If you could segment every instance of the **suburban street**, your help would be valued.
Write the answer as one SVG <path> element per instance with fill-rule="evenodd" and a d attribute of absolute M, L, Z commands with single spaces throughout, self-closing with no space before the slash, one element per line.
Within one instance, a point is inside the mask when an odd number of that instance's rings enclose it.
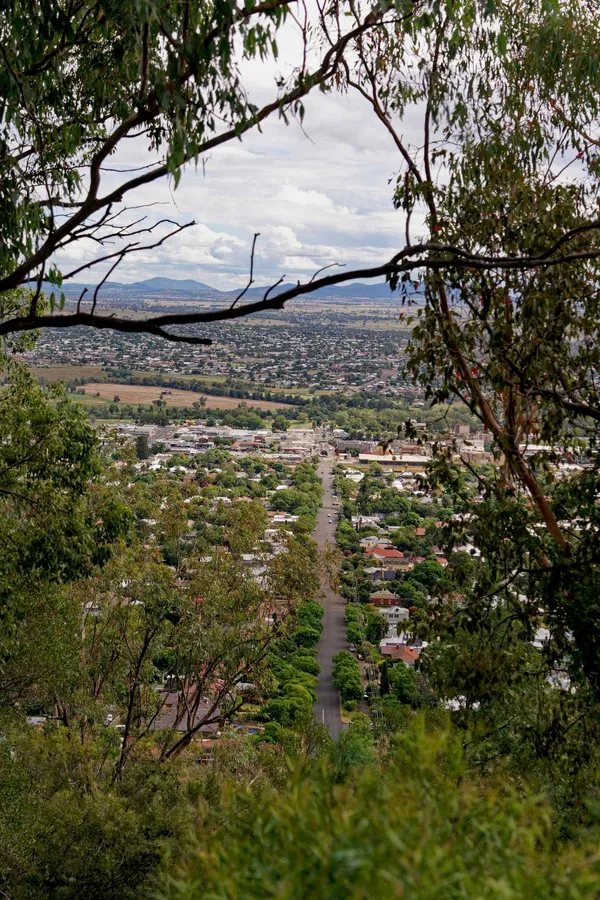
<path fill-rule="evenodd" d="M 348 648 L 344 617 L 345 604 L 343 598 L 334 592 L 324 577 L 322 584 L 322 603 L 324 608 L 323 631 L 318 647 L 317 660 L 320 666 L 320 673 L 317 685 L 317 702 L 314 709 L 316 719 L 328 726 L 331 735 L 335 740 L 344 726 L 341 719 L 339 695 L 332 682 L 332 657 L 341 650 Z M 321 549 L 328 545 L 335 547 L 335 530 L 338 511 L 333 502 L 333 458 L 327 457 L 322 460 L 318 470 L 324 489 L 323 506 L 320 511 L 313 536 Z"/>

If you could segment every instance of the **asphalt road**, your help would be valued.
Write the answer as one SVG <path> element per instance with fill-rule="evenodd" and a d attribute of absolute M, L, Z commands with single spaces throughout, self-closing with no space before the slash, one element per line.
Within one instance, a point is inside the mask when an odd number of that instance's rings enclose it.
<path fill-rule="evenodd" d="M 342 597 L 335 593 L 328 584 L 327 579 L 323 579 L 321 587 L 323 595 L 321 599 L 324 609 L 323 630 L 317 652 L 317 659 L 321 668 L 317 686 L 317 702 L 314 708 L 315 719 L 328 726 L 331 735 L 335 740 L 344 726 L 341 719 L 339 694 L 333 686 L 332 657 L 341 650 L 348 648 L 344 618 L 345 612 L 345 603 Z M 335 531 L 337 516 L 337 509 L 333 503 L 332 475 L 333 463 L 332 458 L 324 458 L 319 467 L 319 474 L 322 480 L 324 489 L 323 506 L 320 510 L 313 536 L 321 549 L 328 544 L 335 548 Z"/>

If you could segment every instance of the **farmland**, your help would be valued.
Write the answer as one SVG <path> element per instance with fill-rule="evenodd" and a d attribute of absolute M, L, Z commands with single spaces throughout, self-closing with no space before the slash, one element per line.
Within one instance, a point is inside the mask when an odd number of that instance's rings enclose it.
<path fill-rule="evenodd" d="M 286 408 L 286 404 L 273 401 L 252 400 L 242 401 L 238 398 L 213 396 L 205 395 L 197 392 L 174 389 L 166 389 L 159 386 L 147 386 L 100 382 L 84 384 L 81 389 L 85 391 L 86 395 L 102 400 L 113 400 L 115 396 L 119 397 L 121 402 L 131 404 L 149 404 L 154 401 L 162 399 L 170 406 L 191 406 L 201 398 L 206 398 L 206 409 L 235 409 L 243 402 L 250 406 L 265 410 L 270 410 Z"/>
<path fill-rule="evenodd" d="M 59 381 L 69 381 L 76 378 L 81 378 L 98 379 L 103 377 L 103 371 L 101 365 L 80 365 L 56 364 L 58 365 L 34 366 L 29 367 L 33 375 L 43 383 L 53 383 Z"/>

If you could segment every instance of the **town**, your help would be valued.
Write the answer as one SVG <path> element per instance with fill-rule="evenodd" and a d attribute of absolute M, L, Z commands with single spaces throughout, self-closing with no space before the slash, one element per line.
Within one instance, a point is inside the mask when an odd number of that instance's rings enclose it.
<path fill-rule="evenodd" d="M 174 549 L 170 543 L 166 558 L 176 558 L 178 577 L 186 582 L 189 558 L 208 566 L 227 546 L 227 524 L 238 512 L 262 523 L 240 557 L 246 575 L 265 589 L 270 569 L 292 541 L 312 535 L 319 553 L 337 552 L 336 575 L 318 576 L 314 596 L 325 606 L 306 607 L 314 631 L 303 649 L 314 661 L 302 660 L 301 673 L 281 679 L 273 695 L 252 687 L 244 705 L 212 702 L 208 683 L 193 720 L 165 712 L 189 707 L 188 688 L 165 669 L 162 686 L 164 705 L 152 726 L 185 729 L 201 741 L 204 754 L 224 728 L 244 729 L 257 735 L 293 723 L 287 696 L 299 677 L 315 711 L 334 737 L 358 714 L 367 715 L 377 727 L 394 716 L 394 706 L 428 704 L 428 680 L 414 668 L 427 643 L 419 635 L 419 625 L 455 558 L 476 553 L 466 521 L 461 542 L 449 542 L 450 526 L 460 521 L 462 508 L 446 489 L 432 489 L 428 473 L 441 457 L 462 470 L 470 503 L 480 503 L 476 472 L 502 465 L 489 435 L 463 405 L 448 405 L 443 416 L 428 409 L 423 393 L 403 375 L 410 328 L 380 330 L 382 313 L 389 320 L 390 301 L 381 308 L 347 300 L 298 305 L 239 323 L 201 331 L 215 342 L 209 347 L 171 346 L 146 335 L 100 334 L 84 328 L 63 334 L 44 333 L 25 360 L 42 385 L 60 379 L 85 409 L 108 448 L 120 443 L 113 465 L 130 473 L 131 487 L 159 494 L 175 490 L 179 505 L 188 505 Z M 588 457 L 530 442 L 520 448 L 525 458 L 549 452 L 558 479 L 585 470 Z M 148 547 L 157 546 L 165 554 L 164 528 L 158 514 L 139 519 Z M 281 596 L 260 606 L 270 623 L 291 613 Z M 164 293 L 148 302 L 160 309 L 178 299 Z M 110 727 L 123 729 L 121 711 L 110 707 Z M 539 645 L 545 630 L 540 627 L 535 638 Z"/>
<path fill-rule="evenodd" d="M 290 698 L 301 685 L 306 709 L 313 708 L 334 737 L 357 715 L 367 715 L 378 729 L 394 718 L 395 710 L 407 703 L 417 708 L 430 702 L 427 679 L 414 668 L 427 642 L 419 637 L 419 623 L 443 582 L 450 562 L 476 553 L 467 522 L 448 491 L 430 489 L 427 471 L 441 455 L 465 472 L 469 502 L 480 503 L 476 469 L 498 465 L 486 433 L 459 422 L 450 432 L 430 434 L 426 422 L 410 422 L 411 437 L 387 439 L 353 437 L 333 421 L 320 425 L 288 423 L 277 409 L 256 428 L 212 423 L 214 415 L 227 417 L 231 412 L 193 410 L 196 417 L 177 421 L 176 408 L 170 408 L 175 421 L 167 424 L 95 420 L 106 449 L 112 451 L 114 467 L 128 479 L 128 491 L 148 494 L 139 523 L 147 550 L 155 547 L 185 586 L 198 565 L 210 569 L 224 552 L 232 554 L 230 527 L 253 522 L 238 558 L 243 571 L 266 595 L 257 610 L 264 625 L 306 615 L 311 621 L 311 639 L 303 632 L 299 673 L 287 668 L 266 693 L 252 682 L 231 682 L 224 693 L 221 681 L 203 684 L 202 701 L 191 718 L 182 711 L 190 706 L 190 686 L 167 666 L 154 688 L 161 702 L 152 714 L 153 728 L 178 730 L 194 739 L 204 760 L 208 760 L 218 738 L 232 728 L 249 734 L 274 736 L 276 727 L 290 727 L 295 720 Z M 312 535 L 322 558 L 335 549 L 337 574 L 318 575 L 319 565 L 313 562 L 314 595 L 295 606 L 287 594 L 273 594 L 269 586 L 270 572 L 284 560 L 294 542 Z M 558 478 L 585 470 L 586 458 L 558 454 L 555 467 Z M 106 724 L 120 732 L 125 728 L 120 708 L 110 705 Z M 449 547 L 449 526 L 462 523 L 464 540 Z M 166 534 L 164 517 L 172 515 L 179 508 L 180 522 Z M 88 602 L 85 614 L 100 617 L 107 612 Z M 550 449 L 532 445 L 521 448 L 526 456 Z M 540 627 L 533 640 L 541 648 L 547 629 Z M 326 629 L 338 635 L 333 651 Z M 34 716 L 30 721 L 41 726 L 47 719 Z"/>

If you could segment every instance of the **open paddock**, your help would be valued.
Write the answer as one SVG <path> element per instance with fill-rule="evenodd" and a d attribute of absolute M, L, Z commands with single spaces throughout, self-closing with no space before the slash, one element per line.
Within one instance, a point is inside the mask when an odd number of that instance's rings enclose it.
<path fill-rule="evenodd" d="M 170 406 L 191 406 L 203 396 L 206 400 L 206 409 L 236 409 L 242 402 L 250 406 L 265 410 L 273 410 L 287 408 L 287 404 L 274 401 L 254 400 L 208 395 L 197 392 L 164 387 L 97 382 L 85 384 L 82 388 L 86 395 L 112 401 L 115 396 L 119 397 L 121 402 L 125 404 L 150 404 L 154 401 L 162 399 Z"/>

